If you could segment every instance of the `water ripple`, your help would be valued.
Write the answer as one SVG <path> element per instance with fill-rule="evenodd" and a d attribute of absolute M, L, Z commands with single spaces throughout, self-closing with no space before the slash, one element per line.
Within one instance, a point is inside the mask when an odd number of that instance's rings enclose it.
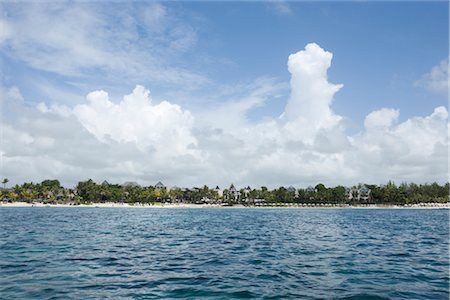
<path fill-rule="evenodd" d="M 448 258 L 449 214 L 447 210 L 424 210 L 280 209 L 160 209 L 0 208 L 0 299 L 249 299 L 449 299 L 449 265 Z"/>

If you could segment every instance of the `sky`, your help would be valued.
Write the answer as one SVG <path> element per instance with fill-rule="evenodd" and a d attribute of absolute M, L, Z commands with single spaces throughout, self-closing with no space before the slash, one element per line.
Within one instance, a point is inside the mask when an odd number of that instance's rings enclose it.
<path fill-rule="evenodd" d="M 0 12 L 0 95 L 1 111 L 0 176 L 8 178 L 12 184 L 56 178 L 68 187 L 88 178 L 115 183 L 134 181 L 144 185 L 154 185 L 158 180 L 170 186 L 230 185 L 260 187 L 296 186 L 301 187 L 323 183 L 329 186 L 363 183 L 382 184 L 390 180 L 397 182 L 446 182 L 448 178 L 448 111 L 449 5 L 447 1 L 424 2 L 386 2 L 382 1 L 332 2 L 127 2 L 56 2 L 50 3 L 2 2 Z"/>

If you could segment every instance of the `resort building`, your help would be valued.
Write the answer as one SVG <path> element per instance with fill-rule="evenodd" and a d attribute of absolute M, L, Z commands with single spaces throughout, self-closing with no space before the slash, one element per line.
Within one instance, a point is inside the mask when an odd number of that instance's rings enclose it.
<path fill-rule="evenodd" d="M 240 196 L 240 191 L 238 191 L 232 183 L 229 189 L 224 191 L 224 199 L 229 200 L 239 200 Z"/>
<path fill-rule="evenodd" d="M 166 187 L 163 183 L 159 181 L 155 186 L 156 189 L 161 189 L 159 190 L 166 189 Z"/>
<path fill-rule="evenodd" d="M 314 193 L 315 191 L 315 189 L 311 186 L 309 186 L 304 190 L 309 193 Z"/>
<path fill-rule="evenodd" d="M 249 195 L 252 189 L 251 190 L 250 186 L 246 186 L 248 187 L 244 188 L 242 192 L 243 192 L 243 194 L 244 198 L 248 198 Z"/>
<path fill-rule="evenodd" d="M 359 200 L 368 201 L 370 199 L 371 195 L 371 191 L 367 186 L 363 186 L 358 190 Z"/>
<path fill-rule="evenodd" d="M 289 193 L 294 194 L 294 197 L 298 197 L 298 192 L 296 188 L 291 185 L 291 186 L 288 187 L 287 190 Z"/>
<path fill-rule="evenodd" d="M 222 198 L 223 196 L 223 191 L 218 187 L 220 186 L 216 186 L 214 190 L 217 194 L 219 198 Z"/>
<path fill-rule="evenodd" d="M 354 187 L 352 188 L 346 188 L 346 195 L 348 199 L 349 200 L 366 201 L 370 200 L 371 196 L 371 190 L 366 186 L 364 185 L 359 188 Z"/>

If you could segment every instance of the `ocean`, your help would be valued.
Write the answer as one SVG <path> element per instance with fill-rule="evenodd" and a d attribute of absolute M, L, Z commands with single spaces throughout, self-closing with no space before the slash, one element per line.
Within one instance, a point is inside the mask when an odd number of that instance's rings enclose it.
<path fill-rule="evenodd" d="M 86 208 L 38 208 L 34 207 L 8 208 L 0 208 L 0 299 L 449 299 L 449 211 L 444 209 L 260 209 L 256 208 L 192 209 Z"/>

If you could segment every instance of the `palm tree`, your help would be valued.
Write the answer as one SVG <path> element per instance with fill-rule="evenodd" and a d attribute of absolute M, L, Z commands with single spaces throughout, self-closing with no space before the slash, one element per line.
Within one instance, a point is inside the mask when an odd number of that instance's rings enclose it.
<path fill-rule="evenodd" d="M 9 181 L 9 179 L 5 178 L 2 180 L 2 183 L 5 190 L 6 186 L 6 185 Z"/>

